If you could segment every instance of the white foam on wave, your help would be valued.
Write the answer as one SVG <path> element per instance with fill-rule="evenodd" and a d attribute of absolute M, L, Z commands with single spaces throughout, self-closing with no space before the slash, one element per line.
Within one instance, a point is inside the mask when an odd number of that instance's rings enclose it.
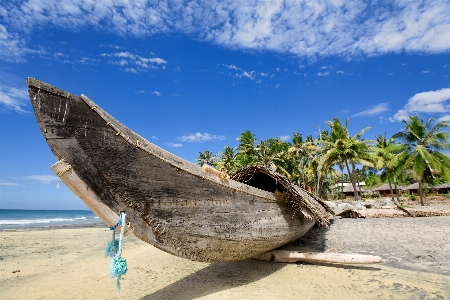
<path fill-rule="evenodd" d="M 83 217 L 82 218 L 78 218 L 74 219 L 73 218 L 69 219 L 62 218 L 42 219 L 33 219 L 13 220 L 0 220 L 0 225 L 20 225 L 35 224 L 39 224 L 57 222 L 68 222 L 78 220 L 84 220 L 87 218 Z"/>

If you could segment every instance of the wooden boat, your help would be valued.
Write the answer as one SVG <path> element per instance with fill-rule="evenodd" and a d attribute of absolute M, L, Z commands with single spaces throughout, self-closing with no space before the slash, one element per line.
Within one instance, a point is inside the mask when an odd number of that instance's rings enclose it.
<path fill-rule="evenodd" d="M 316 223 L 327 226 L 328 222 L 328 212 L 321 201 L 305 191 L 291 184 L 281 176 L 265 168 L 256 166 L 245 168 L 230 179 L 225 176 L 217 176 L 154 145 L 129 129 L 99 107 L 85 95 L 77 96 L 32 78 L 27 78 L 29 93 L 39 126 L 47 142 L 58 161 L 52 168 L 65 184 L 88 205 L 91 210 L 111 226 L 116 222 L 121 211 L 126 213 L 128 225 L 136 236 L 160 249 L 181 257 L 199 261 L 229 261 L 251 258 L 286 244 L 302 236 Z"/>

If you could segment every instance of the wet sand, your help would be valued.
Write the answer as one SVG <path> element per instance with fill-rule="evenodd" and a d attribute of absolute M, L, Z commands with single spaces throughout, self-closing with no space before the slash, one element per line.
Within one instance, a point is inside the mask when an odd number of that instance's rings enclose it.
<path fill-rule="evenodd" d="M 111 237 L 107 228 L 74 228 L 39 230 L 11 231 L 0 232 L 0 298 L 5 299 L 317 299 L 450 299 L 450 217 L 431 217 L 426 218 L 368 219 L 336 219 L 328 231 L 316 228 L 304 238 L 288 247 L 294 249 L 379 255 L 385 260 L 381 264 L 352 266 L 344 265 L 279 264 L 252 260 L 209 264 L 191 261 L 170 255 L 147 244 L 130 235 L 125 238 L 123 256 L 127 259 L 129 271 L 122 280 L 122 290 L 117 292 L 114 280 L 109 279 L 109 260 L 103 257 L 104 248 Z"/>

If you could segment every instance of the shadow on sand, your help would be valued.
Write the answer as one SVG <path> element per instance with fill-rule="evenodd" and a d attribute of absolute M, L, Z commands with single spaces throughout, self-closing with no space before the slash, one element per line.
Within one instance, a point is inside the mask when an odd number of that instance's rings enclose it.
<path fill-rule="evenodd" d="M 145 296 L 140 299 L 144 300 L 157 299 L 159 300 L 170 299 L 193 299 L 212 294 L 217 292 L 235 287 L 242 286 L 259 280 L 283 268 L 287 264 L 264 262 L 253 260 L 244 260 L 246 261 L 224 262 L 214 263 L 163 288 L 151 294 Z"/>
<path fill-rule="evenodd" d="M 259 280 L 270 275 L 287 265 L 284 263 L 274 263 L 255 260 L 242 260 L 244 261 L 226 262 L 222 262 L 214 263 L 167 286 L 151 294 L 145 296 L 141 298 L 142 300 L 159 299 L 193 299 L 212 294 L 217 292 L 235 287 L 242 286 Z M 326 228 L 314 226 L 309 232 L 298 240 L 282 248 L 282 249 L 309 252 L 322 252 L 326 250 Z M 350 265 L 319 263 L 314 263 L 316 265 L 334 268 L 377 271 L 382 269 L 374 267 Z M 312 263 L 299 262 L 298 265 L 311 265 Z"/>

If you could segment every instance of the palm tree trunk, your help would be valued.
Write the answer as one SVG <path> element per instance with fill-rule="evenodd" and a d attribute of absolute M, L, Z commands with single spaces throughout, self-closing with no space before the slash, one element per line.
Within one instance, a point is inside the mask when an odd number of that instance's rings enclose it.
<path fill-rule="evenodd" d="M 356 181 L 359 191 L 361 198 L 362 196 L 362 191 L 361 187 L 358 173 L 354 163 L 352 163 L 352 167 Z"/>
<path fill-rule="evenodd" d="M 344 172 L 343 172 L 344 170 L 343 165 L 341 169 L 342 178 L 341 193 L 341 197 L 344 193 L 343 194 L 344 183 Z"/>
<path fill-rule="evenodd" d="M 301 169 L 303 182 L 303 189 L 307 190 L 306 189 L 306 178 L 305 176 L 304 165 L 302 161 L 302 165 Z"/>
<path fill-rule="evenodd" d="M 347 159 L 344 159 L 345 163 L 349 176 L 349 178 L 352 184 L 354 191 L 354 199 L 356 202 L 357 198 L 357 192 L 356 185 L 353 179 L 353 176 L 351 176 L 350 169 L 348 164 Z"/>
<path fill-rule="evenodd" d="M 423 196 L 422 189 L 422 182 L 421 180 L 417 182 L 419 182 L 419 193 L 421 206 L 424 206 Z"/>
<path fill-rule="evenodd" d="M 391 183 L 390 179 L 388 180 L 390 189 L 391 197 L 392 201 L 394 202 L 395 201 L 393 192 Z"/>
<path fill-rule="evenodd" d="M 398 191 L 396 176 L 394 176 L 394 184 L 397 198 L 397 202 L 398 202 L 400 201 L 399 196 L 399 189 Z"/>
<path fill-rule="evenodd" d="M 316 188 L 315 190 L 316 196 L 320 198 L 321 186 L 321 177 L 318 173 Z"/>

